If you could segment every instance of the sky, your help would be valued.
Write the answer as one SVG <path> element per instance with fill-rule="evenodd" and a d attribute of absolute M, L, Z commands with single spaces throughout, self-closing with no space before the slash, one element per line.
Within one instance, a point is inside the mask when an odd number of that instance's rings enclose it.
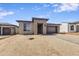
<path fill-rule="evenodd" d="M 45 18 L 49 19 L 48 22 L 49 23 L 55 23 L 70 22 L 79 21 L 79 4 L 77 3 L 0 3 L 0 22 L 7 23 L 17 24 L 16 20 L 25 20 L 29 21 L 27 20 L 31 21 L 32 19 L 32 17 Z"/>

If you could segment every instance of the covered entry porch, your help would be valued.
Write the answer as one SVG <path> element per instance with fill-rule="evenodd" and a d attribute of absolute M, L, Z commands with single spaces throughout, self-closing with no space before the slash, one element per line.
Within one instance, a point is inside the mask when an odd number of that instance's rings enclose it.
<path fill-rule="evenodd" d="M 33 31 L 35 35 L 40 34 L 47 34 L 47 23 L 48 19 L 42 18 L 32 18 L 33 24 Z"/>

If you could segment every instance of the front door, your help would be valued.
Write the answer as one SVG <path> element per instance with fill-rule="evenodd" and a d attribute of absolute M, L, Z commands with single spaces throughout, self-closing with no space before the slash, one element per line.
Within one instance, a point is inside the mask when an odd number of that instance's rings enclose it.
<path fill-rule="evenodd" d="M 38 24 L 37 29 L 37 33 L 39 34 L 43 34 L 43 24 Z"/>

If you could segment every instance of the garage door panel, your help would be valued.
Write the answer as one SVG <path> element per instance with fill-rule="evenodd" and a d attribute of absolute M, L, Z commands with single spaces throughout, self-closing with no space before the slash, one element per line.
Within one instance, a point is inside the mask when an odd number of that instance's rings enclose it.
<path fill-rule="evenodd" d="M 3 28 L 3 35 L 10 35 L 11 33 L 11 29 L 9 28 Z"/>
<path fill-rule="evenodd" d="M 56 26 L 52 26 L 47 28 L 48 31 L 46 32 L 51 33 L 57 33 L 57 27 Z"/>
<path fill-rule="evenodd" d="M 79 32 L 79 25 L 77 25 L 76 30 L 77 28 L 77 32 Z"/>

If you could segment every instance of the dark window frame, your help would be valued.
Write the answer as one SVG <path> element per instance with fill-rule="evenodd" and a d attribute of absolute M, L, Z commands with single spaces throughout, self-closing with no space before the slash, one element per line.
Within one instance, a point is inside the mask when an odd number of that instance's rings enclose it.
<path fill-rule="evenodd" d="M 28 27 L 27 23 L 24 23 L 24 31 L 29 31 L 31 30 L 26 27 Z M 28 22 L 28 24 L 29 24 L 29 23 Z"/>

